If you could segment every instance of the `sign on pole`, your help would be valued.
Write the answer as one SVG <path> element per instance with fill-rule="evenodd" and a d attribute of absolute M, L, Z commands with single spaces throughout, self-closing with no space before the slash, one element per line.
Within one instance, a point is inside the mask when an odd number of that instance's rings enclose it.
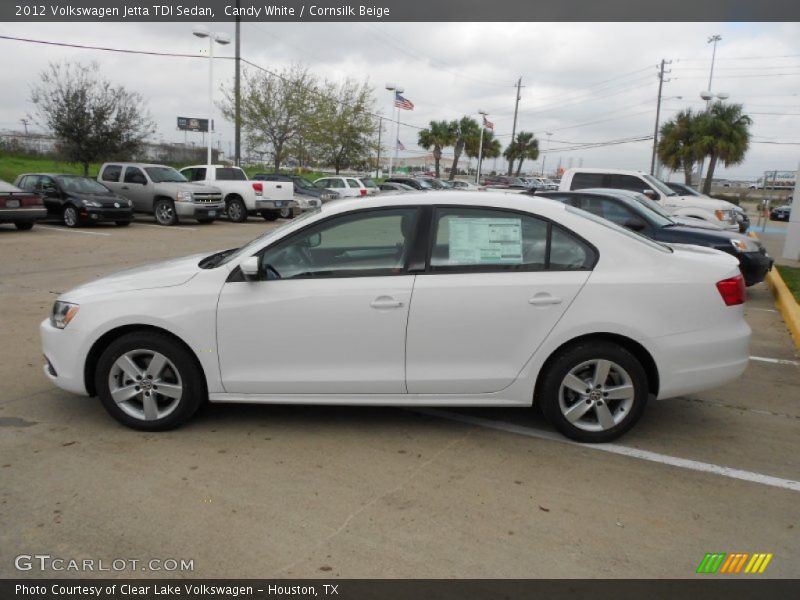
<path fill-rule="evenodd" d="M 177 127 L 179 130 L 200 132 L 208 132 L 208 119 L 204 119 L 184 117 L 179 116 L 177 119 Z M 212 129 L 213 131 L 214 123 L 212 119 Z"/>

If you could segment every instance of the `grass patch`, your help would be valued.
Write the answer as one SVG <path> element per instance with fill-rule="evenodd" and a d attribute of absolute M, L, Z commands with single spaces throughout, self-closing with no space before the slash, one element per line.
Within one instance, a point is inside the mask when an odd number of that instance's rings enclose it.
<path fill-rule="evenodd" d="M 12 184 L 18 175 L 25 173 L 38 173 L 42 172 L 51 173 L 61 173 L 83 175 L 82 165 L 54 160 L 54 159 L 30 156 L 26 156 L 2 154 L 0 157 L 0 179 Z M 101 163 L 90 165 L 89 175 L 93 177 L 96 176 Z"/>
<path fill-rule="evenodd" d="M 800 303 L 800 268 L 796 267 L 791 267 L 782 265 L 778 265 L 777 267 L 782 278 L 798 303 Z"/>

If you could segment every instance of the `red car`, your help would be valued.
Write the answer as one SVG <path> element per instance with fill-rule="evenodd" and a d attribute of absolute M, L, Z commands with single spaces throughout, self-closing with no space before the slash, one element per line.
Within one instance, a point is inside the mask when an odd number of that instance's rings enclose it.
<path fill-rule="evenodd" d="M 0 223 L 13 223 L 20 230 L 30 230 L 33 226 L 35 221 L 46 217 L 47 211 L 42 200 L 39 196 L 24 191 L 0 179 Z"/>

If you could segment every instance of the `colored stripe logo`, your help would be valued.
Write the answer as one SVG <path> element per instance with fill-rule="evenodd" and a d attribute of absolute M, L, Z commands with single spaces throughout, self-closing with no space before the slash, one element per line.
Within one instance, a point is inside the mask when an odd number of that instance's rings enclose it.
<path fill-rule="evenodd" d="M 773 553 L 707 553 L 696 570 L 697 574 L 759 574 L 763 573 L 773 557 Z"/>

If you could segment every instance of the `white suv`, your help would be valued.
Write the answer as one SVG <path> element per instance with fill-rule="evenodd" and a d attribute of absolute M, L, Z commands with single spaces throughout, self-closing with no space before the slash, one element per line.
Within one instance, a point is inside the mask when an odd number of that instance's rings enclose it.
<path fill-rule="evenodd" d="M 363 178 L 343 176 L 332 176 L 318 179 L 313 182 L 315 187 L 329 189 L 339 193 L 341 197 L 364 197 L 378 194 L 380 190 L 370 178 Z"/>
<path fill-rule="evenodd" d="M 563 174 L 559 188 L 560 191 L 571 191 L 592 188 L 621 189 L 642 193 L 659 203 L 672 214 L 679 217 L 698 219 L 709 221 L 723 228 L 738 231 L 739 227 L 737 217 L 736 206 L 726 201 L 696 196 L 683 196 L 679 195 L 658 179 L 644 172 L 613 169 L 587 168 L 571 168 Z"/>

